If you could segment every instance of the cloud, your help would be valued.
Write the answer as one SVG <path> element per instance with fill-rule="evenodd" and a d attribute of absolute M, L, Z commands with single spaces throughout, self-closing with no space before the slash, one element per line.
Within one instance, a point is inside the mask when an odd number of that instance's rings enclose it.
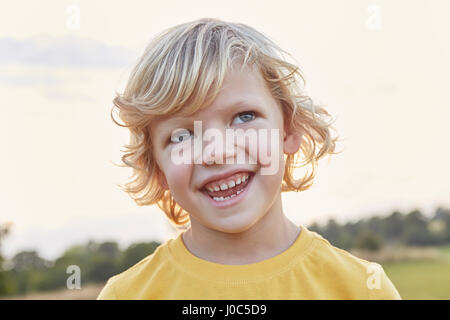
<path fill-rule="evenodd" d="M 55 85 L 60 83 L 60 79 L 53 75 L 47 74 L 39 74 L 33 73 L 35 74 L 28 74 L 24 75 L 20 74 L 16 75 L 6 74 L 0 74 L 0 84 L 19 86 L 27 86 L 39 84 L 48 85 Z"/>
<path fill-rule="evenodd" d="M 73 36 L 59 37 L 46 36 L 37 36 L 26 39 L 16 39 L 8 37 L 4 37 L 0 38 L 0 64 L 6 64 L 15 63 L 29 65 L 37 65 L 55 67 L 90 68 L 121 68 L 126 67 L 136 59 L 136 53 L 129 49 L 123 47 L 107 45 L 99 41 L 90 39 Z"/>

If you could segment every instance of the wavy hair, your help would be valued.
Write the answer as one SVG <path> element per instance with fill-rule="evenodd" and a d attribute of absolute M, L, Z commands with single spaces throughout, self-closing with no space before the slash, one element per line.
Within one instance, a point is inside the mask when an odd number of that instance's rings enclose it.
<path fill-rule="evenodd" d="M 331 136 L 332 123 L 330 114 L 321 106 L 314 104 L 311 98 L 303 94 L 300 83 L 306 83 L 298 66 L 287 61 L 285 55 L 291 55 L 279 47 L 265 35 L 246 24 L 227 22 L 213 18 L 204 18 L 171 27 L 156 35 L 147 46 L 132 70 L 122 95 L 116 92 L 111 113 L 112 120 L 119 126 L 128 128 L 130 132 L 130 143 L 125 146 L 126 150 L 121 159 L 124 164 L 119 166 L 132 168 L 133 172 L 128 183 L 118 186 L 124 191 L 140 206 L 156 204 L 167 216 L 172 225 L 178 229 L 185 229 L 189 223 L 189 213 L 179 206 L 173 198 L 170 191 L 162 188 L 157 177 L 162 173 L 153 156 L 149 127 L 159 117 L 183 113 L 189 115 L 212 103 L 221 88 L 226 72 L 239 62 L 242 68 L 250 65 L 258 69 L 275 100 L 281 108 L 285 124 L 290 125 L 293 131 L 303 133 L 299 152 L 285 156 L 285 168 L 281 191 L 303 191 L 309 188 L 313 183 L 318 160 L 328 154 L 336 154 L 335 149 L 337 138 Z M 311 164 L 312 170 L 299 179 L 294 179 L 294 169 Z M 113 112 L 117 107 L 119 111 L 119 116 L 124 124 L 120 124 L 114 119 Z"/>

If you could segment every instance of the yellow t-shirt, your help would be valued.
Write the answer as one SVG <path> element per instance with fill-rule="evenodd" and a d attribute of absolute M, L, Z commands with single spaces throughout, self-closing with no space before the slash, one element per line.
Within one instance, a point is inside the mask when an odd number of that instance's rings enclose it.
<path fill-rule="evenodd" d="M 212 300 L 221 299 L 225 300 L 300 299 L 402 299 L 380 265 L 356 257 L 344 250 L 335 247 L 317 233 L 300 226 L 301 230 L 296 240 L 288 249 L 273 257 L 256 263 L 244 265 L 227 265 L 211 262 L 195 256 L 186 248 L 180 233 L 175 239 L 171 239 L 162 244 L 151 254 L 123 272 L 110 278 L 96 299 L 177 300 L 199 299 Z"/>

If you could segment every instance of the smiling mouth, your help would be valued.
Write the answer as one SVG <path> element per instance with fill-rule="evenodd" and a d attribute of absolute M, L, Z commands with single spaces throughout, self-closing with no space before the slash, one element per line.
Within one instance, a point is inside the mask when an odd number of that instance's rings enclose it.
<path fill-rule="evenodd" d="M 225 190 L 214 191 L 210 191 L 205 188 L 201 190 L 206 194 L 212 199 L 217 202 L 220 202 L 228 200 L 235 197 L 236 196 L 243 192 L 248 185 L 251 180 L 254 176 L 254 172 L 249 172 L 249 176 L 247 180 L 244 182 L 231 188 L 229 188 Z"/>

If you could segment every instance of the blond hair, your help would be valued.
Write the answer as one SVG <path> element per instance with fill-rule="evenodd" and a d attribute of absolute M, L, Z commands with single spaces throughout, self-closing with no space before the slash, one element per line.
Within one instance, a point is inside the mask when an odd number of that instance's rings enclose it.
<path fill-rule="evenodd" d="M 333 126 L 323 118 L 331 116 L 324 108 L 313 103 L 311 98 L 301 93 L 300 80 L 306 83 L 298 67 L 285 59 L 283 55 L 288 53 L 280 48 L 264 35 L 253 28 L 241 23 L 233 23 L 211 18 L 204 18 L 175 26 L 156 35 L 148 45 L 132 71 L 122 95 L 117 92 L 113 101 L 114 105 L 111 111 L 111 118 L 117 125 L 128 128 L 130 132 L 130 144 L 124 146 L 128 151 L 120 158 L 125 166 L 133 169 L 131 180 L 120 187 L 131 196 L 139 206 L 157 204 L 165 213 L 174 227 L 183 228 L 189 223 L 189 214 L 176 203 L 170 191 L 162 188 L 157 177 L 161 172 L 152 154 L 152 143 L 149 129 L 152 122 L 160 116 L 181 113 L 188 115 L 210 104 L 219 92 L 227 71 L 232 69 L 235 62 L 241 62 L 241 69 L 249 65 L 257 67 L 282 111 L 285 124 L 290 125 L 293 130 L 303 134 L 300 148 L 297 153 L 287 155 L 281 191 L 304 191 L 312 185 L 318 160 L 328 154 L 335 154 L 335 146 L 337 138 L 332 138 L 330 132 Z M 313 170 L 298 180 L 294 178 L 294 169 L 310 164 Z M 119 108 L 119 116 L 124 123 L 123 125 L 114 120 L 113 113 L 115 107 Z M 303 161 L 299 161 L 303 155 Z"/>

